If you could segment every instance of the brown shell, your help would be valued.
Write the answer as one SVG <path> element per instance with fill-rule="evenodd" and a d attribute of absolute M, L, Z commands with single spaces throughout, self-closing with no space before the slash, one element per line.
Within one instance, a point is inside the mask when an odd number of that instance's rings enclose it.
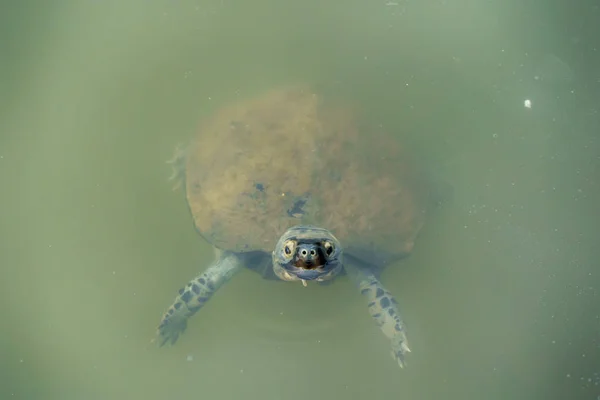
<path fill-rule="evenodd" d="M 358 133 L 361 128 L 352 109 L 348 107 L 330 107 L 310 87 L 300 85 L 279 88 L 222 109 L 202 126 L 199 134 L 188 148 L 185 163 L 187 200 L 197 228 L 204 237 L 218 248 L 240 251 L 272 251 L 280 235 L 292 225 L 313 224 L 329 229 L 349 252 L 361 258 L 373 256 L 382 263 L 410 251 L 424 217 L 424 186 L 394 138 L 379 130 Z"/>

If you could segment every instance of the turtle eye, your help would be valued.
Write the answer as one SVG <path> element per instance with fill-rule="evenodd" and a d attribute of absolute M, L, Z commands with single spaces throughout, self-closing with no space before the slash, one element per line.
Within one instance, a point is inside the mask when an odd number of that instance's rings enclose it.
<path fill-rule="evenodd" d="M 323 248 L 324 246 L 326 256 L 329 257 L 334 253 L 335 249 L 332 243 L 328 241 L 325 241 L 323 244 Z"/>
<path fill-rule="evenodd" d="M 289 241 L 285 242 L 283 248 L 284 256 L 289 259 L 290 258 L 291 258 L 294 252 L 296 244 L 295 241 L 291 240 L 287 240 Z"/>

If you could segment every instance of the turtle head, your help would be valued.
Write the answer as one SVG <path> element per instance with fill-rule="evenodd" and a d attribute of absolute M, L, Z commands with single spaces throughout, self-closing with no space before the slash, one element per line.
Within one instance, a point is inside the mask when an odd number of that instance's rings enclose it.
<path fill-rule="evenodd" d="M 336 237 L 327 230 L 319 227 L 303 225 L 291 227 L 281 236 L 272 254 L 274 272 L 281 279 L 287 281 L 300 281 L 304 283 L 310 280 L 323 281 L 331 279 L 342 271 L 342 261 L 343 249 Z"/>

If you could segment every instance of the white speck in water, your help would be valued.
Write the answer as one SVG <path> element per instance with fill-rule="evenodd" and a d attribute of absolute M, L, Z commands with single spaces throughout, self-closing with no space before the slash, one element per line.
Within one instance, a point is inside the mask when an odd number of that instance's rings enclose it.
<path fill-rule="evenodd" d="M 189 354 L 188 354 L 186 358 L 187 363 L 188 362 L 192 362 L 193 360 L 193 355 Z"/>
<path fill-rule="evenodd" d="M 524 105 L 526 108 L 530 108 L 532 107 L 532 103 L 531 100 L 527 99 L 524 101 Z"/>

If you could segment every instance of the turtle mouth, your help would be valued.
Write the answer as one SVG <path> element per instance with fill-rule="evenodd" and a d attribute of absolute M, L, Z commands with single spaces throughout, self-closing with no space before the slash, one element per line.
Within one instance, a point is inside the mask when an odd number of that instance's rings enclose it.
<path fill-rule="evenodd" d="M 314 255 L 306 254 L 302 254 L 302 250 L 299 250 L 292 261 L 284 268 L 288 274 L 295 275 L 298 279 L 305 280 L 313 280 L 322 281 L 328 279 L 328 274 L 334 266 L 337 260 L 326 261 L 327 259 L 324 251 L 321 245 L 317 244 Z"/>
<path fill-rule="evenodd" d="M 305 249 L 298 250 L 292 262 L 296 269 L 301 270 L 314 270 L 323 269 L 326 263 L 326 259 L 325 254 L 320 243 L 314 245 L 315 249 L 311 249 L 312 254 Z"/>
<path fill-rule="evenodd" d="M 309 268 L 311 269 L 306 268 L 302 268 L 286 269 L 285 273 L 295 276 L 299 279 L 306 280 L 323 280 L 323 276 L 328 272 L 324 267 L 320 266 L 321 267 Z"/>
<path fill-rule="evenodd" d="M 300 281 L 304 284 L 308 281 L 323 281 L 331 279 L 341 271 L 342 267 L 341 259 L 342 251 L 337 239 L 326 230 L 313 227 L 299 227 L 292 228 L 282 236 L 273 254 L 273 266 L 275 274 L 281 279 L 287 281 Z"/>
<path fill-rule="evenodd" d="M 298 247 L 293 255 L 286 260 L 280 259 L 276 259 L 273 266 L 276 275 L 281 279 L 288 281 L 317 281 L 319 282 L 329 280 L 339 273 L 342 268 L 342 264 L 339 257 L 333 257 L 327 256 L 326 251 L 323 247 L 320 242 L 311 242 L 305 243 L 299 242 Z"/>
<path fill-rule="evenodd" d="M 298 279 L 307 281 L 310 280 L 324 280 L 329 272 L 334 269 L 337 262 L 337 258 L 328 258 L 323 242 L 319 240 L 298 240 L 296 246 L 295 252 L 291 260 L 283 265 L 284 272 L 283 276 L 287 273 L 286 279 L 290 275 Z"/>
<path fill-rule="evenodd" d="M 324 281 L 333 278 L 337 274 L 338 268 L 334 263 L 322 266 L 318 266 L 310 269 L 306 268 L 291 267 L 287 266 L 282 268 L 280 273 L 276 269 L 276 273 L 281 279 L 289 281 Z"/>

